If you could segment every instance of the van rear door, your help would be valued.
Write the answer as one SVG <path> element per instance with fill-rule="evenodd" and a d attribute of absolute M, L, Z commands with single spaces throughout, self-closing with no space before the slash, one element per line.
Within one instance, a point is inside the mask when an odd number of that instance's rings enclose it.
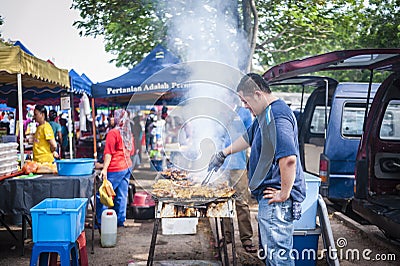
<path fill-rule="evenodd" d="M 282 87 L 295 85 L 297 86 L 301 86 L 304 94 L 305 89 L 312 92 L 308 99 L 304 111 L 301 106 L 302 113 L 298 122 L 299 131 L 299 146 L 300 154 L 303 170 L 318 176 L 319 174 L 319 155 L 323 152 L 325 141 L 327 125 L 329 119 L 329 115 L 331 103 L 331 99 L 338 83 L 337 81 L 331 78 L 318 76 L 300 76 L 269 83 L 273 87 Z"/>

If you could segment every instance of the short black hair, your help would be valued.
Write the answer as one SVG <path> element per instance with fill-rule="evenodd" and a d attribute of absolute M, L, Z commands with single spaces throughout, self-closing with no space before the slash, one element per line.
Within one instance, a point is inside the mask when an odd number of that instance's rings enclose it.
<path fill-rule="evenodd" d="M 269 86 L 266 80 L 259 75 L 255 73 L 249 73 L 245 75 L 244 75 L 239 83 L 237 87 L 238 92 L 242 91 L 244 95 L 248 94 L 252 94 L 257 90 L 259 90 L 267 93 L 271 93 L 270 87 Z"/>
<path fill-rule="evenodd" d="M 55 120 L 57 116 L 57 112 L 54 110 L 50 110 L 49 113 L 49 119 L 50 121 L 54 121 Z"/>
<path fill-rule="evenodd" d="M 47 122 L 47 110 L 44 105 L 37 104 L 36 106 L 35 104 L 35 110 L 39 111 L 39 112 L 44 114 L 45 119 Z"/>
<path fill-rule="evenodd" d="M 65 118 L 60 118 L 60 120 L 59 121 L 61 125 L 66 125 L 67 121 Z"/>

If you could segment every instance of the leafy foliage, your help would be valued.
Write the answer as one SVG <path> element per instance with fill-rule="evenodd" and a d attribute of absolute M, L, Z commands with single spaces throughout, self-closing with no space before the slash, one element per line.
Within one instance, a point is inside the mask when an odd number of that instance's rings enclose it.
<path fill-rule="evenodd" d="M 0 26 L 2 26 L 4 22 L 4 21 L 1 15 L 0 18 Z M 2 33 L 0 30 L 0 38 L 2 34 Z"/>
<path fill-rule="evenodd" d="M 336 50 L 375 47 L 400 47 L 400 0 L 304 0 L 300 1 L 288 0 L 255 0 L 258 17 L 258 38 L 254 56 L 265 68 L 287 61 Z M 114 63 L 118 66 L 130 67 L 136 64 L 158 43 L 166 44 L 168 40 L 167 32 L 171 13 L 158 11 L 160 6 L 170 4 L 166 1 L 136 0 L 73 0 L 72 8 L 80 10 L 82 20 L 73 23 L 84 37 L 88 35 L 94 36 L 105 35 L 105 50 L 115 55 Z M 237 17 L 238 28 L 242 26 L 250 41 L 252 32 L 248 29 L 253 21 L 249 9 L 251 0 L 232 1 Z M 352 80 L 356 77 L 360 80 L 365 81 L 369 79 L 369 72 L 357 72 L 347 74 L 336 72 L 330 75 L 341 81 Z M 194 0 L 181 0 L 182 5 L 188 4 L 188 12 L 191 12 L 190 5 Z"/>
<path fill-rule="evenodd" d="M 80 15 L 83 19 L 73 24 L 80 30 L 80 36 L 93 36 L 104 35 L 105 39 L 105 50 L 117 56 L 113 61 L 118 66 L 124 66 L 128 67 L 136 64 L 142 59 L 144 54 L 148 53 L 156 44 L 163 40 L 165 36 L 164 32 L 163 23 L 156 14 L 154 10 L 152 1 L 139 1 L 97 0 L 75 0 L 72 5 L 72 8 L 80 10 Z"/>
<path fill-rule="evenodd" d="M 400 47 L 400 0 L 371 0 L 370 5 L 365 8 L 362 12 L 365 18 L 362 24 L 362 29 L 361 27 L 359 42 L 361 46 L 377 48 L 381 47 L 390 48 L 396 48 Z"/>
<path fill-rule="evenodd" d="M 273 0 L 265 2 L 260 0 L 257 4 L 260 20 L 259 42 L 256 48 L 256 52 L 260 57 L 263 64 L 271 66 L 286 61 L 305 57 L 338 49 L 348 48 L 354 46 L 354 29 L 359 20 L 356 10 L 360 7 L 353 1 L 344 1 L 340 0 L 328 1 L 315 0 L 293 1 L 289 0 L 281 1 Z"/>

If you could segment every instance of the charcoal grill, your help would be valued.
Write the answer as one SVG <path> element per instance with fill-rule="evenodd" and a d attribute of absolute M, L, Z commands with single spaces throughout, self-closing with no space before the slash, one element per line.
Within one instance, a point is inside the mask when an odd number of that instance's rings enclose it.
<path fill-rule="evenodd" d="M 162 218 L 196 217 L 199 218 L 215 218 L 217 242 L 219 245 L 220 239 L 218 223 L 220 223 L 223 242 L 222 248 L 218 245 L 219 258 L 222 260 L 222 250 L 223 248 L 224 260 L 224 265 L 229 265 L 229 261 L 223 219 L 221 218 L 229 218 L 231 227 L 231 232 L 233 265 L 236 265 L 236 250 L 234 236 L 234 228 L 233 219 L 235 215 L 235 201 L 234 196 L 230 197 L 213 198 L 195 197 L 189 199 L 177 198 L 171 198 L 167 197 L 161 198 L 153 197 L 155 201 L 155 219 L 151 242 L 147 263 L 147 265 L 152 265 L 153 263 L 156 240 L 159 227 Z"/>

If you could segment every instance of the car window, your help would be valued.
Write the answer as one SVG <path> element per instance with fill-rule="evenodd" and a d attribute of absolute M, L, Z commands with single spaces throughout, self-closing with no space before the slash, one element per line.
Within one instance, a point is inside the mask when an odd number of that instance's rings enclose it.
<path fill-rule="evenodd" d="M 345 103 L 343 110 L 342 117 L 341 134 L 345 137 L 361 137 L 362 133 L 363 133 L 363 126 L 365 114 L 365 104 L 355 103 Z"/>
<path fill-rule="evenodd" d="M 388 105 L 385 111 L 383 120 L 380 129 L 380 138 L 384 140 L 400 140 L 400 100 L 391 100 Z"/>
<path fill-rule="evenodd" d="M 325 124 L 325 106 L 316 106 L 313 113 L 311 122 L 310 131 L 311 133 L 318 134 L 324 134 Z M 327 119 L 329 122 L 329 118 L 330 108 L 328 105 L 327 110 Z"/>

